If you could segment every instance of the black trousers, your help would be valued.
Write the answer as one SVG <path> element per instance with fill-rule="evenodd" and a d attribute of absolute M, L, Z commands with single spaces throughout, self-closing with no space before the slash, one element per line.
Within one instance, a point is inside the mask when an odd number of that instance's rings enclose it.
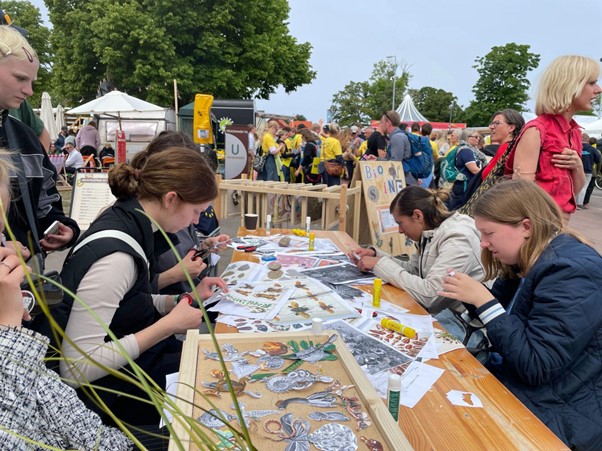
<path fill-rule="evenodd" d="M 105 388 L 138 397 L 142 399 L 150 399 L 145 392 L 132 384 L 115 376 L 109 375 L 91 383 L 96 387 L 96 393 L 108 407 L 117 418 L 126 423 L 134 425 L 158 425 L 161 415 L 153 405 L 101 389 Z M 141 354 L 135 362 L 163 391 L 166 387 L 166 374 L 178 372 L 182 348 L 182 342 L 173 337 L 162 341 Z M 77 390 L 78 394 L 84 403 L 92 410 L 99 414 L 105 424 L 114 425 L 113 421 L 108 414 L 96 405 L 95 399 L 89 388 L 84 387 Z M 119 371 L 124 374 L 129 376 L 133 373 L 129 365 Z"/>

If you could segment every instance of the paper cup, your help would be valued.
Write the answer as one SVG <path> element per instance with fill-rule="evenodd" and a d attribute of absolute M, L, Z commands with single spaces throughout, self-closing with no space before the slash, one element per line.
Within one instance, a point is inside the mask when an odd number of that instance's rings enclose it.
<path fill-rule="evenodd" d="M 253 231 L 257 229 L 258 218 L 258 214 L 245 214 L 244 220 L 245 228 L 250 231 Z"/>

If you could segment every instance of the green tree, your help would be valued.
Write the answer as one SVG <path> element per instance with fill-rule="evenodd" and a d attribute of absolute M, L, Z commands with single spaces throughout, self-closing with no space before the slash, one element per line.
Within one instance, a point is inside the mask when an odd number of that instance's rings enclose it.
<path fill-rule="evenodd" d="M 505 45 L 493 47 L 489 53 L 483 57 L 477 57 L 473 68 L 477 70 L 479 77 L 473 89 L 475 97 L 466 111 L 466 119 L 469 126 L 478 126 L 487 124 L 492 114 L 498 109 L 511 108 L 520 111 L 524 111 L 524 106 L 528 99 L 528 91 L 530 84 L 527 75 L 530 71 L 538 67 L 540 60 L 540 55 L 529 52 L 530 46 L 513 43 L 509 43 Z"/>
<path fill-rule="evenodd" d="M 311 44 L 299 43 L 289 34 L 288 25 L 289 6 L 287 0 L 269 0 L 260 3 L 237 0 L 212 1 L 156 0 L 108 0 L 101 2 L 82 0 L 47 0 L 55 32 L 52 41 L 56 50 L 56 88 L 66 97 L 76 102 L 93 98 L 100 80 L 107 80 L 120 89 L 152 102 L 167 105 L 173 102 L 172 80 L 177 79 L 181 104 L 192 101 L 196 93 L 207 93 L 219 98 L 267 98 L 281 85 L 288 93 L 316 77 L 309 64 Z"/>
<path fill-rule="evenodd" d="M 462 108 L 458 103 L 457 98 L 453 93 L 428 86 L 418 89 L 411 89 L 408 91 L 416 107 L 429 121 L 436 122 L 450 122 L 450 116 L 453 122 L 458 122 L 462 116 L 463 112 Z"/>
<path fill-rule="evenodd" d="M 49 39 L 50 31 L 42 23 L 40 10 L 28 1 L 22 0 L 10 0 L 2 3 L 2 7 L 9 15 L 15 25 L 16 25 L 28 31 L 27 40 L 36 51 L 38 55 L 40 63 L 40 67 L 37 80 L 33 83 L 33 95 L 29 100 L 32 107 L 36 108 L 40 106 L 42 92 L 47 91 L 52 95 L 50 80 L 52 65 L 51 67 L 52 56 Z"/>
<path fill-rule="evenodd" d="M 382 60 L 375 64 L 369 81 L 356 82 L 352 81 L 346 85 L 344 89 L 334 94 L 330 108 L 333 112 L 333 120 L 344 126 L 367 122 L 371 119 L 379 119 L 383 112 L 391 109 L 393 92 L 393 80 L 395 76 L 395 102 L 396 108 L 400 104 L 409 81 L 410 75 L 405 64 L 401 64 L 401 76 L 395 75 L 400 69 L 388 60 Z"/>

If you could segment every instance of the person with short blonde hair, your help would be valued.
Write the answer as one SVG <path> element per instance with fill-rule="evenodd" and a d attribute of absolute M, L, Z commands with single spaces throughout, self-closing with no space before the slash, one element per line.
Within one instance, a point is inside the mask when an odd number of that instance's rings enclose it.
<path fill-rule="evenodd" d="M 602 314 L 600 303 L 602 288 L 602 258 L 599 253 L 576 236 L 566 231 L 560 208 L 554 200 L 536 184 L 525 180 L 514 180 L 496 184 L 475 202 L 474 213 L 476 226 L 481 235 L 482 260 L 486 271 L 486 279 L 496 279 L 491 291 L 477 281 L 452 266 L 445 279 L 441 295 L 469 304 L 485 325 L 488 337 L 496 354 L 487 365 L 494 375 L 571 449 L 592 450 L 602 448 Z"/>
<path fill-rule="evenodd" d="M 24 174 L 20 181 L 28 186 L 28 193 L 15 195 L 12 200 L 12 206 L 8 214 L 8 222 L 19 243 L 31 245 L 29 251 L 42 261 L 43 251 L 58 250 L 73 244 L 79 235 L 79 228 L 76 222 L 64 215 L 61 198 L 56 186 L 56 169 L 50 160 L 38 137 L 32 129 L 8 114 L 8 109 L 17 109 L 25 99 L 33 94 L 32 82 L 36 80 L 39 67 L 39 61 L 36 53 L 24 37 L 10 26 L 0 25 L 0 147 L 10 149 L 10 157 L 17 170 L 13 175 Z M 43 232 L 55 221 L 60 222 L 58 232 L 43 237 Z"/>
<path fill-rule="evenodd" d="M 516 179 L 523 179 L 534 181 L 554 198 L 562 211 L 564 221 L 568 224 L 571 215 L 577 208 L 576 196 L 585 184 L 585 175 L 581 159 L 582 148 L 580 127 L 572 118 L 577 111 L 591 110 L 593 102 L 602 91 L 597 82 L 600 71 L 598 62 L 590 58 L 573 55 L 558 57 L 546 68 L 539 83 L 536 100 L 536 113 L 538 117 L 527 123 L 518 138 L 515 150 L 510 154 L 506 162 L 506 173 Z"/>

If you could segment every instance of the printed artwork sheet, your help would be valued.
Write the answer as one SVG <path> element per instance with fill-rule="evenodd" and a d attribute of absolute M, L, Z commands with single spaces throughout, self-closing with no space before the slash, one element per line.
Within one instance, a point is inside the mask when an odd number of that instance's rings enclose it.
<path fill-rule="evenodd" d="M 293 292 L 293 290 L 283 286 L 279 283 L 267 282 L 251 283 L 243 282 L 235 286 L 230 287 L 228 293 L 222 294 L 222 299 L 213 307 L 208 311 L 214 311 L 222 313 L 259 319 L 271 320 L 277 314 Z"/>
<path fill-rule="evenodd" d="M 368 318 L 360 323 L 353 325 L 360 330 L 404 354 L 413 360 L 418 357 L 425 358 L 438 358 L 436 342 L 432 324 L 432 317 L 429 315 L 417 315 L 400 313 L 394 315 L 394 319 L 400 323 L 416 330 L 416 335 L 413 339 L 402 334 L 382 327 L 380 318 Z"/>
<path fill-rule="evenodd" d="M 359 312 L 351 306 L 336 293 L 328 287 L 316 280 L 307 277 L 306 279 L 288 282 L 282 282 L 283 286 L 294 289 L 292 295 L 273 319 L 273 322 L 284 324 L 304 323 L 310 322 L 312 318 L 320 318 L 326 321 L 335 319 L 356 318 L 360 316 Z"/>
<path fill-rule="evenodd" d="M 309 269 L 302 272 L 303 274 L 326 283 L 339 284 L 347 284 L 364 282 L 368 281 L 372 281 L 374 277 L 373 273 L 366 273 L 361 271 L 354 265 L 347 263 L 341 263 L 341 264 Z"/>
<path fill-rule="evenodd" d="M 265 320 L 247 318 L 230 315 L 221 315 L 215 320 L 218 322 L 236 327 L 239 333 L 252 333 L 275 332 L 302 331 L 311 328 L 311 324 L 307 323 L 307 324 L 296 323 L 290 324 L 280 324 Z"/>

